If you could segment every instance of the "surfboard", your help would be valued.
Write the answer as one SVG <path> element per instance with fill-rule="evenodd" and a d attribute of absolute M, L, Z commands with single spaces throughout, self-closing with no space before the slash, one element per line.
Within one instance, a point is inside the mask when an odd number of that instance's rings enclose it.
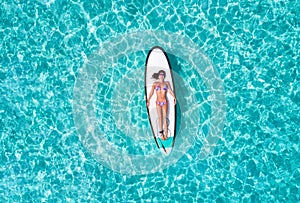
<path fill-rule="evenodd" d="M 172 95 L 167 91 L 167 96 L 168 109 L 167 113 L 168 131 L 168 138 L 164 141 L 160 135 L 159 122 L 156 106 L 156 100 L 157 98 L 155 90 L 154 93 L 150 100 L 150 104 L 147 108 L 148 116 L 154 140 L 158 148 L 165 154 L 169 154 L 174 146 L 176 134 L 176 109 L 174 103 L 174 99 Z M 161 47 L 155 46 L 149 51 L 146 59 L 144 84 L 145 82 L 145 99 L 146 103 L 148 98 L 152 88 L 154 82 L 158 82 L 158 80 L 152 78 L 152 74 L 160 72 L 158 71 L 162 70 L 166 71 L 165 82 L 169 82 L 169 83 L 174 94 L 175 94 L 175 89 L 173 76 L 171 68 L 170 62 L 166 53 Z"/>

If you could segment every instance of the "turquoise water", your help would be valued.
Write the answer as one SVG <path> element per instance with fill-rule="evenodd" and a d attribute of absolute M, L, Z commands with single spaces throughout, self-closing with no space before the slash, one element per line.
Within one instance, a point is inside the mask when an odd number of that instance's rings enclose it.
<path fill-rule="evenodd" d="M 0 32 L 1 39 L 0 98 L 0 142 L 0 202 L 298 202 L 300 177 L 299 130 L 300 91 L 299 78 L 299 1 L 293 1 L 211 1 L 127 1 L 39 1 L 0 1 Z M 178 135 L 174 154 L 163 158 L 163 162 L 174 160 L 168 164 L 144 162 L 145 168 L 137 172 L 135 165 L 124 168 L 131 156 L 136 154 L 137 160 L 153 156 L 162 157 L 148 133 L 149 126 L 144 106 L 143 71 L 145 59 L 152 39 L 143 42 L 149 47 L 119 55 L 115 58 L 101 58 L 103 53 L 116 54 L 115 50 L 122 50 L 136 45 L 132 38 L 127 45 L 106 43 L 117 39 L 121 40 L 125 34 L 135 32 L 150 35 L 148 31 L 155 32 L 165 31 L 191 40 L 189 44 L 174 40 L 167 41 L 163 32 L 157 37 L 169 53 L 172 66 L 176 74 L 178 105 Z M 219 120 L 213 105 L 219 97 L 208 81 L 213 80 L 212 75 L 200 68 L 210 67 L 210 62 L 222 81 L 220 95 L 224 95 L 225 100 L 218 108 L 226 110 L 224 124 L 221 133 L 217 133 L 217 141 L 209 154 L 204 157 L 199 154 L 211 129 L 215 129 L 214 119 Z M 82 130 L 90 127 L 88 120 L 82 115 L 82 120 L 76 118 L 74 107 L 82 108 L 83 115 L 95 114 L 94 126 L 103 133 L 95 134 Z M 81 94 L 93 93 L 95 102 L 87 103 L 76 102 Z M 183 47 L 195 44 L 204 55 L 188 50 L 174 50 L 181 42 Z M 75 89 L 85 77 L 96 78 L 94 86 L 87 84 L 84 89 Z M 188 53 L 191 57 L 181 58 L 180 51 Z M 106 142 L 104 149 L 114 149 L 106 152 L 99 146 Z M 95 111 L 85 113 L 84 106 Z M 159 166 L 148 171 L 147 166 Z M 117 157 L 108 157 L 109 152 Z M 81 71 L 89 68 L 90 72 Z"/>

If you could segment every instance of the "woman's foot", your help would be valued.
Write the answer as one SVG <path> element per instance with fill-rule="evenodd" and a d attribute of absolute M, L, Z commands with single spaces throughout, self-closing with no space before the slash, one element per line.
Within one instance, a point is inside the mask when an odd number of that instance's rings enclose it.
<path fill-rule="evenodd" d="M 166 135 L 164 135 L 162 139 L 164 140 L 168 139 L 168 136 Z"/>
<path fill-rule="evenodd" d="M 165 135 L 164 133 L 164 137 L 165 139 L 164 140 L 168 139 L 168 131 L 166 131 Z"/>
<path fill-rule="evenodd" d="M 162 139 L 163 140 L 164 140 L 164 136 L 163 132 L 164 132 L 162 129 L 160 132 L 159 130 L 160 136 Z"/>

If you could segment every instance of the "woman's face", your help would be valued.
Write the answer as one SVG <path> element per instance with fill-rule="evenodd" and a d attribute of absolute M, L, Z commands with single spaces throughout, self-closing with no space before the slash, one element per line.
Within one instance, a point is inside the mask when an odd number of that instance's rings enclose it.
<path fill-rule="evenodd" d="M 162 72 L 160 72 L 159 75 L 159 79 L 164 79 L 165 78 L 165 74 Z"/>

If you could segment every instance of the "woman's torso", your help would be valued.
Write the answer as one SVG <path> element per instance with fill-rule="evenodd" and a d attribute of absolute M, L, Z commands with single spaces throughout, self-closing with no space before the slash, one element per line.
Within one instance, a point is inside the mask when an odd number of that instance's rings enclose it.
<path fill-rule="evenodd" d="M 167 83 L 165 82 L 162 83 L 158 82 L 155 85 L 155 89 L 157 97 L 157 101 L 165 101 L 166 99 L 167 89 L 168 91 Z"/>

